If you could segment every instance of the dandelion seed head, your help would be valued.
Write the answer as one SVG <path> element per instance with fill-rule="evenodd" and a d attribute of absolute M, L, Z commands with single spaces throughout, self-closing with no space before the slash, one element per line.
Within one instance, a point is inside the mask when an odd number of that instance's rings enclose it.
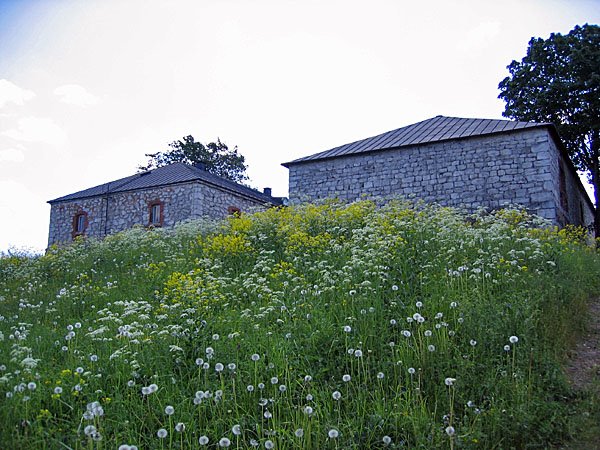
<path fill-rule="evenodd" d="M 266 449 L 273 449 L 275 446 L 274 442 L 270 440 L 265 441 L 265 445 L 264 443 Z"/>
<path fill-rule="evenodd" d="M 178 432 L 183 432 L 185 429 L 185 424 L 181 422 L 180 422 L 175 425 L 175 430 Z"/>
<path fill-rule="evenodd" d="M 512 344 L 516 344 L 519 340 L 520 339 L 516 336 L 512 336 L 509 338 L 509 342 Z"/>
<path fill-rule="evenodd" d="M 251 356 L 251 360 L 255 362 L 259 360 L 260 358 L 259 354 L 255 353 Z"/>
<path fill-rule="evenodd" d="M 445 430 L 446 434 L 451 437 L 455 435 L 455 431 L 454 427 L 450 426 L 449 426 L 445 428 Z"/>
<path fill-rule="evenodd" d="M 206 436 L 204 435 L 200 437 L 198 441 L 200 445 L 207 445 L 209 442 L 209 438 Z"/>
<path fill-rule="evenodd" d="M 165 414 L 170 415 L 174 414 L 174 407 L 170 405 L 169 405 L 165 407 Z"/>
<path fill-rule="evenodd" d="M 334 439 L 338 437 L 339 436 L 339 432 L 335 429 L 330 429 L 328 432 L 328 436 L 330 439 Z"/>
<path fill-rule="evenodd" d="M 341 397 L 341 393 L 338 391 L 334 391 L 332 395 L 333 399 L 335 400 L 339 400 Z"/>
<path fill-rule="evenodd" d="M 241 426 L 238 424 L 237 424 L 232 427 L 232 433 L 237 436 L 241 435 Z"/>
<path fill-rule="evenodd" d="M 347 325 L 343 327 L 343 331 L 347 333 L 350 333 L 352 330 L 351 326 Z"/>
<path fill-rule="evenodd" d="M 509 352 L 510 350 L 510 346 L 508 345 L 504 345 L 503 349 L 505 350 L 503 351 Z"/>
<path fill-rule="evenodd" d="M 296 429 L 294 433 L 296 437 L 301 438 L 302 438 L 304 434 L 304 430 L 301 428 L 297 429 Z"/>
<path fill-rule="evenodd" d="M 390 445 L 392 441 L 391 437 L 390 437 L 386 435 L 382 439 L 383 444 L 387 446 L 388 445 Z"/>
<path fill-rule="evenodd" d="M 408 368 L 408 373 L 411 375 L 415 374 L 415 369 L 413 367 L 409 367 L 411 368 Z"/>
<path fill-rule="evenodd" d="M 378 372 L 377 377 L 377 378 L 381 380 L 385 378 L 385 376 L 383 372 Z"/>
<path fill-rule="evenodd" d="M 231 445 L 231 441 L 228 438 L 224 437 L 220 439 L 218 443 L 219 446 L 225 448 L 230 446 Z"/>
<path fill-rule="evenodd" d="M 453 385 L 456 380 L 455 378 L 447 377 L 444 382 L 446 386 L 453 386 Z"/>

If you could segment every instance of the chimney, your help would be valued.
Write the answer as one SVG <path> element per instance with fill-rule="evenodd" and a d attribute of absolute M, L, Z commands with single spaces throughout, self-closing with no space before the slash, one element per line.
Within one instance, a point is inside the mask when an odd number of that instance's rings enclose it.
<path fill-rule="evenodd" d="M 200 170 L 206 171 L 207 170 L 206 165 L 206 163 L 202 162 L 197 162 L 193 164 L 194 167 Z"/>
<path fill-rule="evenodd" d="M 272 196 L 272 189 L 268 187 L 265 187 L 263 190 L 263 192 L 265 195 Z"/>

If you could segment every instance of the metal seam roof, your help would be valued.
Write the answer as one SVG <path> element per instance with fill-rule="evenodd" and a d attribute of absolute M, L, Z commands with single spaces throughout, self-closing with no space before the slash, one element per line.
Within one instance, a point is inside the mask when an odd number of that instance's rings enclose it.
<path fill-rule="evenodd" d="M 282 164 L 287 167 L 294 164 L 355 154 L 401 147 L 412 145 L 418 145 L 454 139 L 458 139 L 492 134 L 509 132 L 526 128 L 544 127 L 552 125 L 548 123 L 518 122 L 507 120 L 447 117 L 443 116 L 437 116 L 432 118 L 394 130 L 361 140 L 356 141 Z"/>

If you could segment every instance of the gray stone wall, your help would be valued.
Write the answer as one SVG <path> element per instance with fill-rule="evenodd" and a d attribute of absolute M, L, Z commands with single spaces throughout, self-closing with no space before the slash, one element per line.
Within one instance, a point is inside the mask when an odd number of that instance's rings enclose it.
<path fill-rule="evenodd" d="M 483 206 L 494 209 L 510 204 L 521 204 L 531 211 L 558 224 L 561 212 L 571 223 L 580 223 L 580 206 L 584 205 L 584 217 L 591 216 L 591 209 L 583 199 L 582 194 L 570 170 L 564 170 L 567 195 L 571 204 L 579 206 L 567 214 L 559 210 L 560 201 L 559 168 L 560 154 L 548 130 L 544 128 L 535 128 L 506 133 L 462 139 L 376 152 L 294 164 L 289 167 L 289 196 L 292 203 L 303 201 L 337 197 L 344 200 L 353 201 L 365 195 L 372 197 L 389 197 L 399 195 L 404 197 L 471 209 Z"/>
<path fill-rule="evenodd" d="M 223 218 L 230 214 L 230 206 L 246 212 L 268 207 L 258 200 L 238 193 L 198 182 L 180 184 L 149 189 L 109 194 L 110 195 L 51 204 L 51 210 L 48 245 L 73 241 L 73 219 L 77 214 L 87 213 L 88 224 L 84 234 L 89 237 L 101 238 L 109 234 L 128 229 L 137 226 L 149 226 L 150 218 L 149 204 L 156 201 L 163 202 L 163 226 L 171 226 L 179 222 L 202 217 Z"/>

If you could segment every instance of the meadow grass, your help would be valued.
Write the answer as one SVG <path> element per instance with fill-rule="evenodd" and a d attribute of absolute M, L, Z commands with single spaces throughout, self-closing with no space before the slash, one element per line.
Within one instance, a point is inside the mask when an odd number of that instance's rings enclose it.
<path fill-rule="evenodd" d="M 190 222 L 171 229 L 134 229 L 99 241 L 81 240 L 65 248 L 51 248 L 45 256 L 6 255 L 0 259 L 0 436 L 3 448 L 38 449 L 109 449 L 274 448 L 278 449 L 475 448 L 544 448 L 567 439 L 571 419 L 564 400 L 570 393 L 560 367 L 566 348 L 582 322 L 585 300 L 600 289 L 600 257 L 585 243 L 585 234 L 575 229 L 559 231 L 517 209 L 468 215 L 452 209 L 393 201 L 383 207 L 364 201 L 347 205 L 334 202 L 278 209 L 218 222 Z"/>

